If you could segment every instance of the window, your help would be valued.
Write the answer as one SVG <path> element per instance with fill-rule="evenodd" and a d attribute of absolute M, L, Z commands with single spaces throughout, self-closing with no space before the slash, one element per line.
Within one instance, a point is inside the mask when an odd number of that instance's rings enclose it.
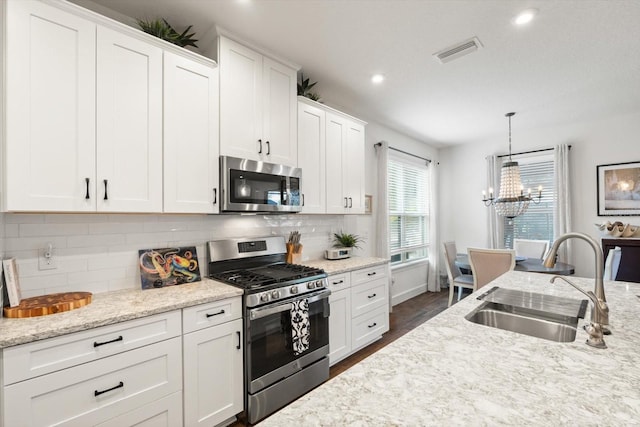
<path fill-rule="evenodd" d="M 504 218 L 504 248 L 513 248 L 513 239 L 517 238 L 553 241 L 553 218 L 556 199 L 554 184 L 554 164 L 553 157 L 548 155 L 529 158 L 519 162 L 522 185 L 525 190 L 531 188 L 534 196 L 539 185 L 543 186 L 542 198 L 540 204 L 530 203 L 526 212 L 522 215 L 512 219 Z"/>
<path fill-rule="evenodd" d="M 391 264 L 399 264 L 428 258 L 429 196 L 429 187 L 427 165 L 398 156 L 390 156 L 388 164 L 388 192 L 389 214 L 389 231 Z"/>

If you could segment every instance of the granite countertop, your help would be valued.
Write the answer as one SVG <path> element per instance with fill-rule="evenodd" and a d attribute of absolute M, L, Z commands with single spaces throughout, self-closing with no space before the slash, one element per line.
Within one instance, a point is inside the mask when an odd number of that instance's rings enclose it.
<path fill-rule="evenodd" d="M 640 283 L 604 282 L 610 310 L 610 323 L 613 334 L 605 337 L 608 348 L 604 350 L 592 348 L 584 344 L 588 334 L 580 328 L 575 342 L 557 343 L 471 323 L 463 317 L 483 302 L 474 297 L 496 286 L 580 299 L 585 296 L 565 283 L 549 284 L 550 275 L 513 271 L 500 277 L 487 287 L 466 298 L 263 421 L 261 427 L 291 425 L 320 426 L 354 425 L 361 426 L 488 425 L 609 425 L 614 426 L 638 424 L 640 417 L 640 370 L 637 362 L 640 352 L 640 296 Z M 572 278 L 581 288 L 593 290 L 594 279 Z M 590 319 L 590 307 L 585 318 Z"/>
<path fill-rule="evenodd" d="M 94 294 L 91 304 L 74 310 L 38 317 L 17 319 L 0 317 L 0 348 L 12 346 L 112 324 L 187 307 L 242 295 L 244 290 L 205 278 L 199 282 L 157 289 L 134 289 Z"/>
<path fill-rule="evenodd" d="M 309 260 L 302 263 L 308 266 L 322 269 L 328 274 L 338 274 L 360 269 L 381 265 L 389 263 L 388 259 L 373 257 L 351 257 L 346 259 L 336 260 L 329 260 L 325 259 Z"/>

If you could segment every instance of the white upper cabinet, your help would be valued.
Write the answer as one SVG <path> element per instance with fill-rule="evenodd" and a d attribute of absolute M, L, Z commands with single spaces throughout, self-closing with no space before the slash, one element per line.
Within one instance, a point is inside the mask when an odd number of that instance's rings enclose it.
<path fill-rule="evenodd" d="M 326 213 L 326 191 L 325 166 L 326 156 L 325 133 L 325 111 L 315 106 L 308 104 L 301 99 L 298 103 L 298 166 L 302 169 L 303 174 L 301 182 L 303 202 L 302 213 Z"/>
<path fill-rule="evenodd" d="M 5 209 L 13 211 L 47 210 L 56 211 L 92 211 L 96 209 L 95 148 L 95 101 L 96 59 L 95 54 L 96 26 L 92 23 L 39 1 L 6 1 L 6 41 L 5 142 L 6 190 Z"/>
<path fill-rule="evenodd" d="M 219 166 L 218 155 L 219 151 L 218 136 L 218 81 L 217 68 L 199 63 L 165 51 L 164 62 L 164 212 L 219 213 Z"/>
<path fill-rule="evenodd" d="M 2 20 L 6 27 L 4 114 L 6 128 L 4 144 L 5 154 L 4 211 L 87 212 L 158 212 L 217 213 L 218 151 L 218 83 L 215 62 L 65 1 L 7 0 Z"/>
<path fill-rule="evenodd" d="M 98 212 L 162 212 L 162 66 L 163 54 L 162 49 L 116 31 L 98 26 L 97 35 L 97 149 Z"/>
<path fill-rule="evenodd" d="M 339 214 L 343 213 L 356 214 L 364 213 L 364 123 L 357 120 L 333 113 L 327 112 L 326 117 L 326 187 L 327 213 Z"/>
<path fill-rule="evenodd" d="M 296 92 L 297 70 L 267 57 L 224 36 L 219 36 L 218 57 L 220 64 L 220 154 L 259 161 L 297 166 L 297 109 Z"/>

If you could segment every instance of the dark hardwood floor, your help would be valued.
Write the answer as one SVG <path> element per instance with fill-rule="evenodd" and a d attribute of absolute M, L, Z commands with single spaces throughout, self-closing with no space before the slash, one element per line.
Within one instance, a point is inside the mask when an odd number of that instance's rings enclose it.
<path fill-rule="evenodd" d="M 444 288 L 441 292 L 428 292 L 417 296 L 393 307 L 393 311 L 390 315 L 390 330 L 382 336 L 382 338 L 352 355 L 330 367 L 330 378 L 335 377 L 357 363 L 394 341 L 400 337 L 438 314 L 447 308 L 448 298 L 448 289 Z M 239 420 L 231 425 L 234 427 L 245 426 L 242 415 L 240 415 Z M 463 297 L 468 294 L 464 293 Z"/>

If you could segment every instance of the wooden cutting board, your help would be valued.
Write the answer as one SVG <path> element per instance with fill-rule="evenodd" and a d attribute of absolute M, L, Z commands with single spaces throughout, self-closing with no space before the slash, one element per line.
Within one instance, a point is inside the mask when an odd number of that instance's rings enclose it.
<path fill-rule="evenodd" d="M 4 307 L 4 316 L 10 318 L 22 318 L 42 316 L 62 312 L 69 311 L 90 304 L 92 299 L 92 293 L 88 292 L 66 292 L 39 296 L 23 299 L 17 307 Z"/>

